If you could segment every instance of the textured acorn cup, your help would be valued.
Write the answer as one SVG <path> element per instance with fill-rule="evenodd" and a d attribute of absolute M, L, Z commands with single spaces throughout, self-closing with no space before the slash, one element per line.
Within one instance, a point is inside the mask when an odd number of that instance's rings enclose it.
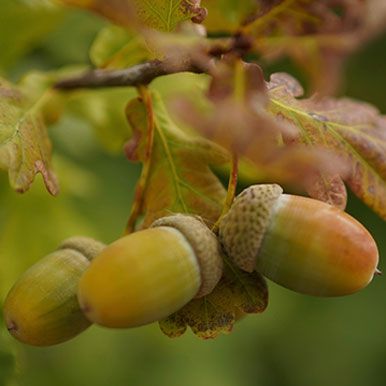
<path fill-rule="evenodd" d="M 222 261 L 219 244 L 214 234 L 198 218 L 182 215 L 174 215 L 157 220 L 150 228 L 127 235 L 109 245 L 92 263 L 81 279 L 78 296 L 81 307 L 86 316 L 93 322 L 108 327 L 123 328 L 140 326 L 162 319 L 176 311 L 195 297 L 203 296 L 211 292 L 222 275 Z"/>
<path fill-rule="evenodd" d="M 242 269 L 250 272 L 254 269 L 278 284 L 298 292 L 316 296 L 339 296 L 353 293 L 366 286 L 372 279 L 378 263 L 378 252 L 376 244 L 369 232 L 355 219 L 343 211 L 323 202 L 305 197 L 283 194 L 280 185 L 255 185 L 244 190 L 235 200 L 230 210 L 221 222 L 219 232 L 220 241 L 229 257 Z"/>
<path fill-rule="evenodd" d="M 48 346 L 63 342 L 77 335 L 89 327 L 91 323 L 81 312 L 77 299 L 77 292 L 79 280 L 84 271 L 88 268 L 91 259 L 103 249 L 105 245 L 93 239 L 84 237 L 73 237 L 64 241 L 57 250 L 41 259 L 26 271 L 12 287 L 5 301 L 3 311 L 6 324 L 9 331 L 15 338 L 24 343 L 37 346 Z"/>

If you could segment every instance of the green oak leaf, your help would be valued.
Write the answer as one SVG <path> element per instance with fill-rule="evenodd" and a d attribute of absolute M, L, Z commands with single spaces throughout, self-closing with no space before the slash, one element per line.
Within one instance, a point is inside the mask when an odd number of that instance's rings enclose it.
<path fill-rule="evenodd" d="M 200 0 L 133 0 L 139 19 L 151 28 L 167 32 L 174 31 L 181 22 L 194 18 L 202 19 L 205 17 L 206 13 L 204 9 L 200 7 Z"/>
<path fill-rule="evenodd" d="M 189 135 L 176 126 L 169 116 L 158 93 L 152 92 L 155 127 L 154 144 L 151 157 L 149 178 L 145 189 L 143 206 L 145 214 L 144 227 L 148 226 L 157 218 L 173 213 L 187 213 L 200 215 L 207 223 L 211 224 L 215 222 L 220 214 L 225 197 L 225 189 L 210 169 L 209 165 L 222 164 L 228 161 L 228 153 L 209 141 L 197 136 Z M 130 101 L 126 109 L 126 114 L 133 131 L 133 136 L 126 146 L 126 152 L 129 159 L 137 161 L 143 161 L 145 157 L 144 150 L 146 142 L 147 119 L 145 106 L 139 98 Z"/>
<path fill-rule="evenodd" d="M 238 30 L 247 17 L 256 12 L 259 7 L 259 2 L 255 0 L 245 0 L 241 1 L 227 0 L 202 0 L 202 6 L 208 9 L 208 15 L 203 23 L 208 30 L 212 32 L 216 31 L 229 32 L 234 32 Z"/>
<path fill-rule="evenodd" d="M 146 27 L 165 32 L 171 32 L 175 30 L 179 24 L 193 18 L 200 22 L 206 15 L 205 9 L 200 7 L 200 0 L 114 0 L 107 2 L 103 0 L 60 0 L 65 4 L 88 9 L 101 15 L 120 25 L 127 26 L 139 25 L 142 27 Z"/>
<path fill-rule="evenodd" d="M 109 152 L 118 154 L 122 153 L 124 143 L 129 140 L 132 135 L 131 129 L 127 122 L 124 110 L 128 100 L 134 98 L 136 94 L 135 88 L 105 88 L 96 90 L 78 90 L 70 93 L 66 93 L 62 95 L 65 100 L 65 114 L 74 116 L 93 129 L 102 146 Z M 161 77 L 154 80 L 150 87 L 161 94 L 162 98 L 169 100 L 182 93 L 188 92 L 199 97 L 200 93 L 207 87 L 208 80 L 207 76 L 188 73 L 180 73 Z M 173 89 L 169 86 L 173 83 Z M 57 107 L 54 111 L 58 111 Z"/>
<path fill-rule="evenodd" d="M 93 64 L 100 68 L 122 68 L 129 67 L 142 62 L 151 58 L 151 53 L 143 37 L 134 31 L 130 31 L 115 25 L 111 25 L 104 28 L 100 31 L 92 45 L 90 51 L 90 57 Z"/>
<path fill-rule="evenodd" d="M 131 130 L 127 122 L 124 111 L 128 99 L 133 98 L 136 92 L 134 88 L 129 89 L 117 88 L 107 88 L 98 90 L 79 90 L 68 95 L 65 110 L 68 115 L 74 116 L 85 124 L 92 127 L 99 141 L 106 150 L 112 153 L 122 153 L 123 145 L 131 137 Z"/>

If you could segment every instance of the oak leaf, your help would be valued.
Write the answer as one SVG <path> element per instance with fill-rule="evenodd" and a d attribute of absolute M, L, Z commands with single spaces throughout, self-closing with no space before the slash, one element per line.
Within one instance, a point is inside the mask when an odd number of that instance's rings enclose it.
<path fill-rule="evenodd" d="M 237 154 L 242 161 L 248 161 L 254 167 L 257 178 L 253 182 L 261 181 L 283 183 L 289 183 L 304 186 L 319 172 L 330 172 L 339 173 L 343 171 L 342 163 L 332 154 L 322 147 L 311 149 L 300 143 L 284 146 L 284 140 L 288 143 L 296 138 L 298 129 L 296 125 L 272 115 L 268 110 L 269 100 L 265 82 L 260 67 L 255 64 L 245 63 L 236 58 L 225 56 L 212 71 L 212 80 L 208 93 L 209 99 L 201 98 L 199 106 L 198 101 L 183 97 L 179 98 L 173 105 L 175 114 L 192 127 L 206 137 L 233 153 Z"/>
<path fill-rule="evenodd" d="M 152 96 L 153 103 L 155 132 L 154 143 L 150 163 L 150 171 L 144 194 L 143 208 L 145 212 L 144 227 L 148 226 L 157 218 L 174 213 L 198 214 L 209 224 L 214 223 L 220 215 L 226 191 L 208 165 L 223 164 L 228 161 L 228 153 L 211 142 L 197 136 L 190 135 L 175 125 L 168 115 L 161 99 L 157 93 L 153 91 Z M 133 136 L 126 146 L 126 153 L 129 159 L 136 161 L 142 161 L 146 158 L 145 154 L 147 122 L 147 113 L 143 102 L 137 98 L 128 103 L 126 110 L 127 119 L 133 131 Z"/>
<path fill-rule="evenodd" d="M 25 192 L 29 188 L 33 181 L 36 174 L 41 173 L 43 177 L 47 190 L 54 195 L 58 193 L 58 186 L 56 178 L 51 168 L 51 145 L 41 113 L 39 109 L 39 105 L 42 101 L 42 94 L 38 93 L 34 98 L 28 97 L 19 89 L 13 86 L 5 80 L 0 80 L 0 169 L 4 169 L 8 171 L 11 186 L 18 192 Z"/>
<path fill-rule="evenodd" d="M 301 86 L 293 77 L 284 73 L 280 73 L 271 75 L 271 80 L 268 84 L 270 101 L 269 111 L 274 115 L 299 128 L 299 141 L 309 146 L 320 146 L 326 149 L 330 149 L 341 157 L 348 166 L 348 172 L 344 179 L 353 192 L 383 218 L 386 218 L 386 117 L 380 115 L 377 109 L 369 104 L 346 98 L 319 97 L 315 96 L 305 99 L 298 99 L 303 93 Z M 319 188 L 316 192 L 317 198 L 323 198 L 323 189 Z M 337 191 L 342 190 L 341 185 L 339 181 Z M 336 177 L 330 175 L 331 179 L 336 181 Z M 332 190 L 327 186 L 327 193 Z"/>
<path fill-rule="evenodd" d="M 198 22 L 202 21 L 206 15 L 205 9 L 200 7 L 200 0 L 112 0 L 108 1 L 102 0 L 61 0 L 62 3 L 88 9 L 101 15 L 120 25 L 133 27 L 136 26 L 141 28 L 146 27 L 166 32 L 174 31 L 179 24 L 185 21 L 192 19 Z"/>
<path fill-rule="evenodd" d="M 255 13 L 246 20 L 240 30 L 253 41 L 254 50 L 260 53 L 264 59 L 270 60 L 282 56 L 289 56 L 310 76 L 314 89 L 327 94 L 335 91 L 339 83 L 345 58 L 384 28 L 380 20 L 384 20 L 385 14 L 385 8 L 379 5 L 380 1 L 358 0 L 349 1 L 343 0 L 329 0 L 320 2 L 305 0 L 287 0 L 267 2 L 262 0 L 257 2 Z M 379 12 L 378 18 L 373 16 Z"/>
<path fill-rule="evenodd" d="M 208 15 L 204 22 L 205 27 L 211 32 L 236 32 L 250 14 L 254 13 L 259 6 L 257 0 L 245 0 L 241 1 L 227 0 L 202 0 L 202 6 L 208 9 Z"/>
<path fill-rule="evenodd" d="M 206 38 L 205 28 L 201 25 L 195 24 L 188 22 L 180 25 L 177 31 L 171 32 L 163 32 L 151 29 L 142 29 L 139 31 L 134 28 L 125 28 L 114 25 L 108 26 L 101 30 L 94 41 L 90 50 L 90 58 L 94 65 L 100 68 L 126 68 L 146 61 L 155 60 L 167 60 L 167 65 L 171 67 L 175 66 L 178 68 L 183 61 L 194 62 L 197 67 L 207 68 L 210 58 L 208 54 L 210 43 L 210 39 Z"/>
<path fill-rule="evenodd" d="M 135 90 L 132 88 L 128 89 L 118 88 L 104 88 L 99 90 L 81 90 L 66 95 L 66 113 L 74 116 L 85 124 L 91 126 L 102 146 L 109 152 L 114 153 L 121 154 L 124 144 L 131 135 L 131 131 L 126 119 L 124 111 L 128 99 L 135 97 Z"/>
<path fill-rule="evenodd" d="M 229 262 L 225 259 L 225 267 L 223 276 L 218 284 L 211 294 L 199 299 L 194 299 L 180 310 L 160 322 L 160 328 L 168 337 L 179 337 L 186 331 L 187 327 L 191 328 L 194 334 L 203 339 L 208 339 L 215 338 L 221 333 L 229 333 L 240 316 L 246 313 L 262 313 L 266 308 L 268 304 L 268 289 L 264 278 L 256 272 L 251 273 L 247 273 L 236 268 Z"/>
<path fill-rule="evenodd" d="M 129 67 L 142 62 L 151 58 L 151 54 L 143 37 L 135 31 L 126 29 L 115 25 L 111 25 L 104 28 L 99 32 L 90 49 L 90 57 L 92 62 L 96 67 L 103 68 L 122 68 Z"/>

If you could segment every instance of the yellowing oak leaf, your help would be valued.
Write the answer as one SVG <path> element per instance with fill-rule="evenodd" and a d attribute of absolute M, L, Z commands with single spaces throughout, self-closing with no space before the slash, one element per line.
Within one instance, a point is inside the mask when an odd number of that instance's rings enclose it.
<path fill-rule="evenodd" d="M 28 98 L 17 88 L 5 81 L 0 79 L 0 169 L 8 170 L 9 178 L 11 186 L 17 191 L 24 192 L 28 189 L 33 181 L 36 174 L 41 173 L 48 191 L 54 195 L 58 193 L 58 187 L 56 179 L 51 169 L 50 163 L 51 153 L 51 146 L 41 114 L 39 112 L 39 107 L 40 97 L 36 100 L 32 100 Z"/>
<path fill-rule="evenodd" d="M 348 173 L 345 180 L 354 193 L 383 218 L 386 218 L 386 117 L 380 115 L 376 108 L 366 103 L 360 102 L 347 98 L 336 99 L 329 97 L 320 98 L 316 96 L 306 99 L 297 99 L 303 94 L 303 90 L 297 81 L 288 74 L 280 73 L 271 76 L 271 80 L 268 84 L 270 100 L 269 110 L 276 116 L 296 126 L 299 130 L 299 140 L 309 146 L 317 146 L 329 149 L 338 154 L 345 160 L 349 167 Z M 341 184 L 335 179 L 336 191 L 341 191 Z M 320 186 L 317 192 L 318 198 L 324 198 Z M 327 185 L 327 192 L 329 191 L 328 184 L 334 185 L 334 177 Z"/>
<path fill-rule="evenodd" d="M 202 298 L 194 299 L 180 310 L 164 320 L 160 321 L 160 328 L 168 337 L 177 337 L 183 334 L 189 326 L 196 335 L 204 339 L 216 338 L 221 333 L 229 333 L 240 316 L 246 313 L 260 313 L 264 311 L 268 304 L 268 289 L 264 278 L 256 272 L 251 273 L 247 273 L 236 268 L 229 262 L 225 260 L 225 267 L 223 276 L 219 283 L 212 293 Z"/>
<path fill-rule="evenodd" d="M 191 19 L 199 22 L 205 18 L 206 14 L 205 9 L 200 7 L 200 0 L 112 0 L 108 1 L 102 0 L 61 0 L 63 3 L 91 10 L 109 19 L 118 24 L 125 26 L 138 26 L 151 28 L 162 31 L 169 32 L 174 31 L 181 22 Z"/>
<path fill-rule="evenodd" d="M 135 5 L 136 11 L 139 19 L 148 26 L 155 29 L 167 32 L 174 31 L 181 22 L 191 19 L 193 19 L 197 22 L 201 22 L 206 16 L 206 10 L 200 7 L 201 0 L 132 0 Z"/>
<path fill-rule="evenodd" d="M 222 164 L 228 161 L 228 153 L 209 141 L 196 136 L 189 135 L 176 126 L 170 119 L 161 99 L 157 93 L 153 92 L 152 99 L 154 114 L 154 143 L 150 159 L 149 174 L 144 193 L 142 210 L 145 212 L 144 227 L 148 226 L 157 218 L 174 213 L 198 214 L 209 224 L 214 223 L 220 215 L 225 196 L 225 190 L 223 186 L 211 170 L 209 165 Z M 128 103 L 126 111 L 127 117 L 133 131 L 133 136 L 126 146 L 126 152 L 129 159 L 142 161 L 146 159 L 145 151 L 147 136 L 147 111 L 141 99 L 135 99 Z"/>

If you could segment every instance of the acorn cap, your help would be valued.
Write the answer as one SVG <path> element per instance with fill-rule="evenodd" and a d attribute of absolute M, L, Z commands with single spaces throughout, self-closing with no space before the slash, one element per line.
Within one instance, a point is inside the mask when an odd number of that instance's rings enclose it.
<path fill-rule="evenodd" d="M 66 249 L 71 249 L 79 252 L 90 261 L 96 256 L 101 253 L 106 246 L 105 244 L 99 241 L 89 237 L 79 236 L 73 236 L 61 242 L 57 249 L 59 250 Z"/>
<path fill-rule="evenodd" d="M 255 269 L 257 256 L 266 230 L 269 224 L 273 207 L 284 190 L 278 184 L 262 184 L 250 186 L 239 194 L 235 199 L 230 210 L 221 220 L 219 228 L 219 236 L 220 242 L 228 256 L 231 257 L 236 265 L 247 272 L 251 272 Z"/>
<path fill-rule="evenodd" d="M 212 231 L 198 218 L 186 215 L 178 214 L 161 218 L 152 223 L 151 227 L 160 227 L 162 226 L 175 228 L 182 233 L 192 247 L 200 267 L 201 281 L 201 285 L 198 292 L 195 297 L 197 298 L 205 296 L 212 292 L 222 275 L 223 269 L 223 262 L 221 256 L 221 250 L 216 237 Z"/>

